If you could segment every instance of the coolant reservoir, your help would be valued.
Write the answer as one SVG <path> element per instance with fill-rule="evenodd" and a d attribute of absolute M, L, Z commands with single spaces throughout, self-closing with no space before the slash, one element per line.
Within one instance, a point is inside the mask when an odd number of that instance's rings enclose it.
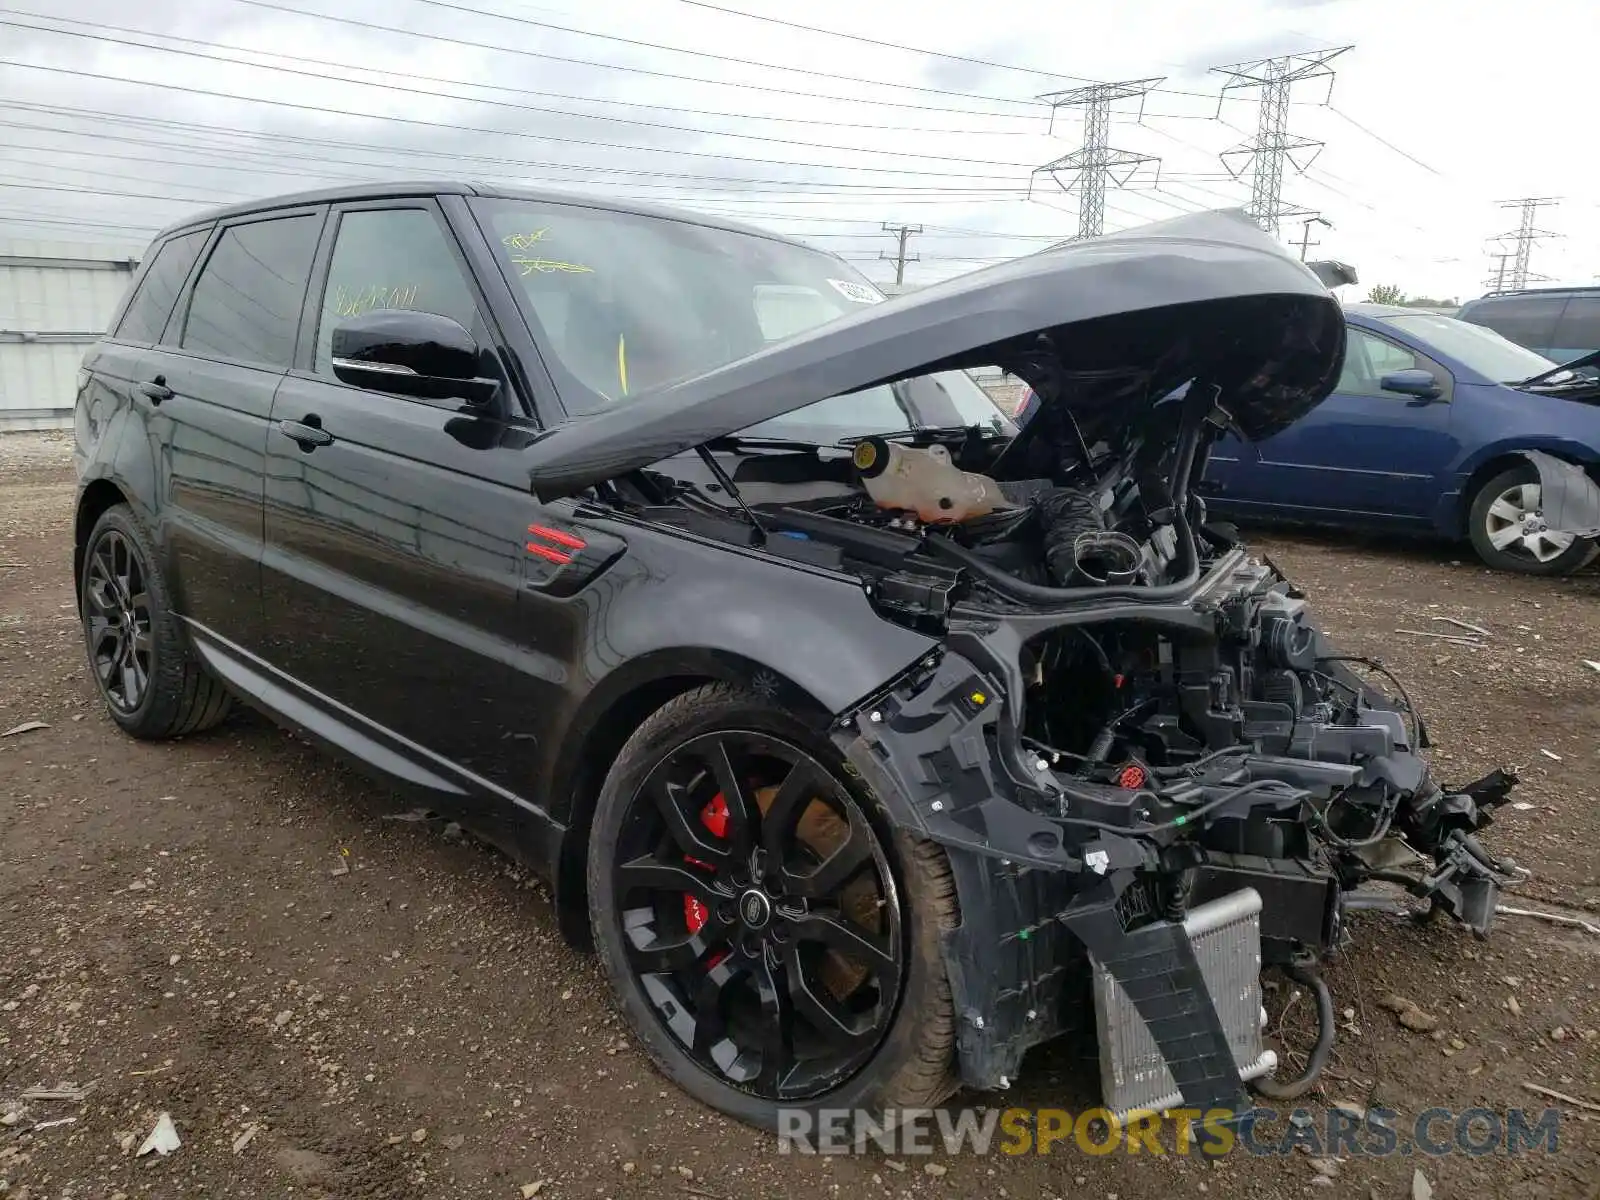
<path fill-rule="evenodd" d="M 986 476 L 961 470 L 953 464 L 945 447 L 938 444 L 925 449 L 905 446 L 872 436 L 857 443 L 852 460 L 869 495 L 880 508 L 914 511 L 922 521 L 930 523 L 957 522 L 988 514 L 1005 503 L 998 484 Z"/>

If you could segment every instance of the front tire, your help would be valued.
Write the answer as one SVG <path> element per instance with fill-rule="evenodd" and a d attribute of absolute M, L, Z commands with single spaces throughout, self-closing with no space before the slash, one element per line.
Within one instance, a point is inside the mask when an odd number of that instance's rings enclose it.
<path fill-rule="evenodd" d="M 1594 556 L 1597 546 L 1592 540 L 1544 528 L 1542 487 L 1537 469 L 1529 462 L 1506 469 L 1482 485 L 1474 496 L 1469 512 L 1469 535 L 1475 551 L 1486 564 L 1495 569 L 1544 576 L 1564 575 L 1582 566 Z"/>
<path fill-rule="evenodd" d="M 113 720 L 126 732 L 141 739 L 171 738 L 209 729 L 225 719 L 231 707 L 231 696 L 195 657 L 170 602 L 170 595 L 146 531 L 126 503 L 108 508 L 95 523 L 85 547 L 79 583 L 79 606 L 92 675 Z"/>
<path fill-rule="evenodd" d="M 712 683 L 675 698 L 647 719 L 623 747 L 601 791 L 588 849 L 588 894 L 595 944 L 620 1008 L 657 1068 L 698 1099 L 747 1123 L 776 1130 L 781 1109 L 882 1111 L 933 1105 L 953 1092 L 954 1015 L 939 936 L 958 922 L 954 885 L 943 849 L 891 829 L 876 797 L 846 770 L 840 753 L 820 730 L 743 689 Z"/>

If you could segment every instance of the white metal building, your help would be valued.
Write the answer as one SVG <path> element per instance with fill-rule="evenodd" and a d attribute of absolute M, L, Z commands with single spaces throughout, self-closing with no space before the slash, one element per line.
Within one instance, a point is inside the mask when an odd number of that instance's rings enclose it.
<path fill-rule="evenodd" d="M 104 331 L 129 282 L 141 251 L 127 247 L 28 240 L 0 240 L 0 431 L 70 427 L 78 366 L 88 346 Z"/>

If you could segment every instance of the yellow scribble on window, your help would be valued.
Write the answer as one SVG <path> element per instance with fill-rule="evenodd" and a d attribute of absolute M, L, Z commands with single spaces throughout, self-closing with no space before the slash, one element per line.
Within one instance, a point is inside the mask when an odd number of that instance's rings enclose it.
<path fill-rule="evenodd" d="M 343 285 L 335 285 L 330 306 L 339 317 L 352 317 L 377 309 L 410 309 L 416 305 L 419 288 L 417 284 L 405 284 L 390 286 L 376 284 L 357 289 L 348 288 Z"/>
<path fill-rule="evenodd" d="M 526 250 L 547 237 L 549 230 L 546 226 L 527 234 L 511 234 L 502 238 L 502 244 L 512 249 L 520 251 Z"/>
<path fill-rule="evenodd" d="M 544 274 L 553 273 L 572 273 L 576 274 L 593 273 L 593 268 L 586 265 L 542 258 L 530 258 L 523 255 L 514 255 L 511 260 L 518 268 L 520 275 L 527 276 L 536 273 Z"/>

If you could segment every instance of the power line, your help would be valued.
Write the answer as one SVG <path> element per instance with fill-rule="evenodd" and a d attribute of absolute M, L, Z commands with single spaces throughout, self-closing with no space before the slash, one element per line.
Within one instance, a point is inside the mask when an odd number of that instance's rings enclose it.
<path fill-rule="evenodd" d="M 116 140 L 176 149 L 244 151 L 256 157 L 388 169 L 387 164 L 329 157 L 325 154 L 239 147 L 236 139 L 266 140 L 276 147 L 281 143 L 362 153 L 552 171 L 576 171 L 652 179 L 698 181 L 719 187 L 729 184 L 769 184 L 781 187 L 784 193 L 793 194 L 798 189 L 860 190 L 877 196 L 892 187 L 883 183 L 858 183 L 829 179 L 782 179 L 699 174 L 522 159 L 390 145 L 375 149 L 372 144 L 281 133 L 270 134 L 167 119 L 2 99 L 0 106 L 78 119 L 187 131 L 234 140 L 221 144 L 215 142 L 185 143 L 136 138 L 122 132 L 113 133 L 30 125 L 12 120 L 7 125 L 76 137 Z M 1021 188 L 953 187 L 949 185 L 892 184 L 894 192 L 1017 192 Z M 631 186 L 663 186 L 654 184 L 636 184 Z"/>
<path fill-rule="evenodd" d="M 0 187 L 23 190 L 106 196 L 120 198 L 153 200 L 169 203 L 195 203 L 215 206 L 218 202 L 215 198 L 175 195 L 162 195 L 114 190 L 20 182 L 0 179 Z"/>
<path fill-rule="evenodd" d="M 822 28 L 788 20 L 709 3 L 704 0 L 680 0 L 681 3 L 725 14 L 884 48 L 895 49 L 937 58 L 1028 74 L 1049 79 L 1091 81 L 1080 77 L 935 50 L 920 48 L 842 31 Z"/>
<path fill-rule="evenodd" d="M 709 3 L 704 0 L 680 0 L 681 3 L 761 22 L 778 25 L 831 37 L 917 54 L 1018 72 L 1053 79 L 1073 81 L 1088 85 L 1106 82 L 1099 79 L 1038 69 L 949 53 L 793 21 Z M 1151 90 L 1164 94 L 1210 99 L 1216 98 L 1201 92 L 1159 87 Z"/>
<path fill-rule="evenodd" d="M 987 263 L 1011 261 L 1020 255 L 983 256 L 934 255 L 921 258 L 913 256 L 907 259 L 908 262 L 978 262 Z M 892 254 L 880 254 L 875 257 L 845 254 L 839 256 L 847 261 L 860 262 L 895 261 L 896 256 Z M 898 272 L 895 282 L 898 286 L 904 283 Z"/>
<path fill-rule="evenodd" d="M 978 159 L 970 156 L 926 153 L 804 141 L 795 139 L 684 126 L 666 123 L 587 113 L 410 87 L 399 89 L 388 83 L 348 78 L 331 80 L 323 73 L 272 64 L 250 62 L 236 58 L 167 46 L 150 45 L 119 38 L 0 19 L 0 25 L 103 43 L 135 47 L 162 53 L 250 67 L 255 69 L 393 92 L 459 101 L 487 106 L 689 134 L 854 153 L 872 153 L 927 161 L 956 162 L 1002 167 L 1029 167 L 1028 163 Z M 359 70 L 346 65 L 310 59 L 323 65 Z M 534 138 L 543 135 L 523 134 Z"/>
<path fill-rule="evenodd" d="M 768 84 L 757 84 L 681 74 L 618 64 L 465 39 L 437 33 L 425 33 L 344 16 L 306 11 L 266 0 L 236 0 L 236 2 L 322 21 L 527 57 L 576 66 L 582 66 L 679 81 L 839 102 L 942 112 L 1007 120 L 1038 120 L 1032 115 L 984 112 L 979 110 L 854 97 L 784 88 Z M 762 66 L 752 62 L 745 65 Z"/>
<path fill-rule="evenodd" d="M 1025 193 L 1021 188 L 1005 196 L 981 197 L 954 195 L 942 197 L 913 197 L 897 201 L 898 204 L 922 205 L 955 204 L 1008 203 L 1026 198 Z M 820 204 L 838 207 L 839 199 L 824 196 L 796 198 L 772 197 L 763 196 L 757 202 L 763 204 L 784 204 L 803 205 Z M 711 196 L 696 198 L 695 203 L 716 204 L 728 204 L 749 203 L 736 196 Z M 881 194 L 850 199 L 863 203 L 881 198 Z"/>
<path fill-rule="evenodd" d="M 974 136 L 1039 136 L 1038 130 L 1007 130 L 891 125 L 833 120 L 810 116 L 800 117 L 684 107 L 639 101 L 617 100 L 430 75 L 406 68 L 404 78 L 509 94 L 557 99 L 585 103 L 727 119 L 885 131 Z M 215 41 L 110 24 L 0 8 L 0 13 L 49 20 L 60 24 L 103 30 L 195 46 L 231 50 L 239 53 L 380 75 L 393 75 L 384 69 Z M 159 51 L 165 47 L 140 43 L 121 43 Z M 1007 114 L 991 114 L 1002 119 L 1017 119 Z M 484 48 L 501 50 L 484 42 Z"/>
<path fill-rule="evenodd" d="M 319 181 L 374 182 L 388 169 L 377 163 L 356 163 L 335 159 L 304 159 L 370 168 L 366 174 L 353 174 L 324 170 L 296 170 L 264 164 L 248 164 L 154 158 L 105 150 L 0 142 L 0 149 L 30 151 L 53 155 L 69 155 L 171 166 L 286 176 Z M 678 191 L 709 191 L 730 193 L 728 197 L 794 197 L 797 186 L 817 189 L 801 194 L 822 197 L 851 197 L 853 192 L 833 190 L 850 185 L 818 184 L 792 184 L 779 180 L 761 181 L 785 186 L 773 188 L 724 188 L 685 182 L 665 183 L 611 180 L 558 181 L 570 185 L 618 185 L 633 189 L 666 188 Z M 149 141 L 120 135 L 88 133 L 8 121 L 5 128 L 41 130 L 71 136 L 99 138 L 197 155 L 223 148 L 212 145 Z M 872 199 L 902 195 L 917 196 L 927 191 L 976 198 L 991 195 L 1022 195 L 1021 188 L 933 188 L 916 186 L 871 188 L 865 196 Z M 65 170 L 79 170 L 46 162 L 37 165 Z M 97 169 L 92 173 L 103 177 L 106 172 Z M 483 182 L 496 182 L 493 177 L 484 177 Z M 525 181 L 518 176 L 512 181 L 519 184 Z M 36 160 L 17 159 L 28 164 Z"/>
<path fill-rule="evenodd" d="M 1001 231 L 975 229 L 966 227 L 960 227 L 933 225 L 924 225 L 924 230 L 928 235 L 955 237 L 1056 242 L 1061 239 L 1055 234 L 1043 234 L 1009 233 Z"/>
<path fill-rule="evenodd" d="M 1326 108 L 1341 119 L 1392 151 L 1434 175 L 1442 177 L 1441 172 L 1419 158 L 1391 142 L 1330 104 Z"/>
<path fill-rule="evenodd" d="M 525 17 L 475 8 L 448 0 L 413 0 L 431 7 L 626 45 L 769 70 L 773 69 L 834 80 L 984 101 L 990 103 L 1029 105 L 1031 101 L 853 76 L 737 57 L 652 42 L 540 21 Z"/>
<path fill-rule="evenodd" d="M 52 171 L 59 171 L 80 175 L 87 175 L 94 181 L 109 179 L 163 187 L 166 181 L 145 176 L 130 175 L 98 168 L 89 168 L 50 163 L 37 163 L 27 160 L 16 160 L 17 165 L 28 167 L 37 166 Z M 214 194 L 204 198 L 204 203 L 221 204 L 247 199 L 247 193 L 214 188 L 205 188 Z M 31 175 L 17 182 L 46 183 L 55 181 Z M 6 160 L 0 159 L 0 165 L 5 165 Z M 0 176 L 0 181 L 12 177 Z"/>
<path fill-rule="evenodd" d="M 1228 208 L 1245 208 L 1246 202 L 1236 196 L 1230 196 L 1219 191 L 1183 180 L 1169 180 L 1163 181 L 1161 187 L 1180 187 L 1203 194 L 1210 198 L 1222 201 Z"/>
<path fill-rule="evenodd" d="M 1113 148 L 1108 143 L 1111 102 L 1138 96 L 1141 100 L 1162 79 L 1148 78 L 1139 80 L 1097 84 L 1040 97 L 1051 105 L 1053 116 L 1057 108 L 1082 105 L 1086 114 L 1083 147 L 1036 169 L 1035 174 L 1046 173 L 1061 184 L 1060 172 L 1069 172 L 1075 177 L 1071 183 L 1062 185 L 1069 192 L 1076 188 L 1080 194 L 1078 239 L 1097 237 L 1103 232 L 1106 182 L 1110 180 L 1116 186 L 1125 186 L 1143 164 L 1155 162 L 1159 176 L 1159 159 L 1154 156 Z"/>
<path fill-rule="evenodd" d="M 39 212 L 0 210 L 0 220 L 12 221 L 32 225 L 57 226 L 73 228 L 97 228 L 131 233 L 150 234 L 157 231 L 158 226 L 136 226 L 96 222 L 63 217 L 58 211 Z"/>
<path fill-rule="evenodd" d="M 454 124 L 411 117 L 365 113 L 352 110 L 219 91 L 172 83 L 132 79 L 79 69 L 0 59 L 0 65 L 21 69 L 117 83 L 308 112 L 462 132 L 478 133 L 611 149 L 805 168 L 823 167 L 828 169 L 940 178 L 1003 179 L 1007 176 L 829 163 L 822 164 L 762 158 L 688 149 L 612 143 L 591 139 L 567 138 L 518 130 L 509 130 Z"/>
<path fill-rule="evenodd" d="M 837 196 L 846 201 L 865 202 L 906 193 L 917 199 L 925 191 L 958 203 L 972 202 L 993 193 L 1020 198 L 1021 190 L 1001 189 L 966 190 L 922 185 L 898 185 L 891 189 L 884 185 L 842 183 L 827 181 L 758 180 L 745 177 L 703 176 L 634 169 L 531 163 L 526 160 L 454 155 L 444 151 L 424 151 L 403 147 L 388 147 L 390 154 L 415 154 L 425 158 L 458 159 L 516 166 L 553 166 L 563 170 L 581 170 L 628 176 L 629 180 L 568 180 L 557 184 L 595 186 L 602 183 L 635 189 L 643 187 L 666 187 L 680 190 L 737 183 L 772 183 L 780 189 L 771 194 L 750 189 L 727 189 L 733 193 L 720 199 L 728 203 L 782 203 L 794 198 L 795 188 L 824 188 L 829 190 L 801 192 L 804 197 Z M 0 107 L 20 108 L 30 112 L 44 112 L 73 119 L 86 117 L 113 123 L 181 130 L 234 139 L 231 144 L 140 139 L 121 131 L 117 133 L 61 129 L 51 126 L 28 126 L 45 132 L 92 139 L 124 139 L 166 150 L 175 149 L 193 153 L 226 150 L 231 154 L 242 152 L 260 157 L 296 159 L 321 163 L 338 162 L 366 169 L 383 169 L 381 164 L 278 150 L 269 154 L 253 146 L 237 147 L 237 139 L 261 139 L 309 146 L 364 151 L 371 150 L 366 144 L 275 134 L 258 134 L 241 130 L 225 130 L 212 126 L 94 110 L 14 102 L 0 102 Z M 749 214 L 767 219 L 838 224 L 878 223 L 874 220 L 818 216 L 790 213 Z M 689 181 L 702 180 L 706 183 L 640 183 L 632 176 Z M 23 127 L 25 123 L 11 120 L 11 127 Z M 688 203 L 697 198 L 681 197 Z"/>

